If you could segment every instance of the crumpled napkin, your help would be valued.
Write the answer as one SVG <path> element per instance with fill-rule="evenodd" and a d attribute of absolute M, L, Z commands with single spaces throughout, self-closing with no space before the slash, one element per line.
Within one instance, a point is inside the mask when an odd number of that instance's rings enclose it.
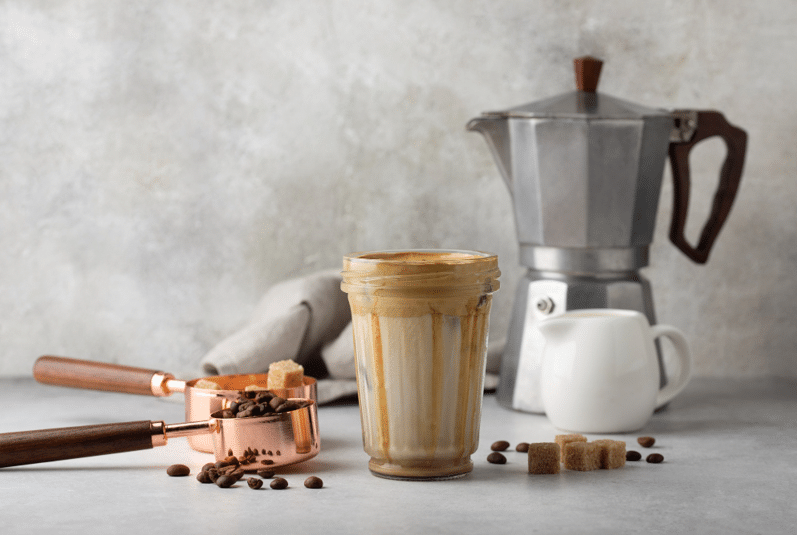
<path fill-rule="evenodd" d="M 200 364 L 206 375 L 223 375 L 267 372 L 270 364 L 282 360 L 291 359 L 305 367 L 308 375 L 315 376 L 312 372 L 319 371 L 325 375 L 318 380 L 318 403 L 322 404 L 357 393 L 351 315 L 347 296 L 340 288 L 342 278 L 338 270 L 329 270 L 280 282 L 271 287 L 257 305 L 249 322 L 236 332 L 221 341 L 202 358 Z M 496 343 L 490 341 L 487 361 L 488 375 L 485 381 L 485 389 L 493 389 L 497 383 L 496 372 L 504 344 L 500 341 Z"/>

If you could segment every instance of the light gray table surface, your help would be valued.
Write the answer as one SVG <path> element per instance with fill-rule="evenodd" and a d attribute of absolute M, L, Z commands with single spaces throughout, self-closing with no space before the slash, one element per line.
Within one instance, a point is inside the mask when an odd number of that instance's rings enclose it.
<path fill-rule="evenodd" d="M 157 449 L 0 469 L 0 533 L 104 533 L 150 535 L 165 533 L 309 534 L 356 533 L 797 533 L 797 382 L 758 380 L 693 380 L 687 390 L 637 434 L 608 436 L 626 441 L 630 449 L 663 454 L 662 464 L 629 463 L 622 469 L 529 476 L 525 455 L 509 450 L 505 466 L 485 462 L 491 444 L 497 440 L 535 442 L 552 441 L 558 432 L 545 417 L 500 408 L 492 394 L 484 398 L 480 448 L 474 455 L 474 472 L 461 479 L 437 482 L 392 481 L 371 476 L 362 447 L 358 408 L 353 404 L 320 407 L 319 416 L 322 452 L 314 459 L 283 472 L 291 487 L 285 490 L 252 490 L 243 482 L 228 490 L 201 484 L 193 476 L 213 456 L 192 451 L 184 439 L 175 439 Z M 182 396 L 164 399 L 45 386 L 25 378 L 0 380 L 3 413 L 0 432 L 147 419 L 183 422 Z M 186 478 L 167 477 L 165 468 L 174 462 L 190 465 L 193 474 Z M 319 475 L 326 483 L 322 490 L 309 490 L 301 484 L 308 475 Z M 655 447 L 645 451 L 635 441 L 642 434 L 656 437 Z"/>

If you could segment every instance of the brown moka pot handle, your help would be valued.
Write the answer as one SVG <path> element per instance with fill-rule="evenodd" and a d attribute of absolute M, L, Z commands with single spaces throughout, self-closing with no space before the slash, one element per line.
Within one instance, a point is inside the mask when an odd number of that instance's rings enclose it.
<path fill-rule="evenodd" d="M 730 211 L 736 196 L 742 173 L 746 151 L 747 135 L 745 131 L 729 123 L 721 113 L 714 111 L 697 111 L 697 128 L 689 140 L 672 142 L 669 146 L 669 154 L 674 183 L 674 207 L 669 239 L 685 254 L 696 263 L 706 263 L 709 253 Z M 713 204 L 709 218 L 703 228 L 698 244 L 694 248 L 685 238 L 685 228 L 689 203 L 690 181 L 689 154 L 692 148 L 700 142 L 714 136 L 718 136 L 723 139 L 727 147 L 727 155 L 720 172 L 719 183 L 714 196 Z"/>

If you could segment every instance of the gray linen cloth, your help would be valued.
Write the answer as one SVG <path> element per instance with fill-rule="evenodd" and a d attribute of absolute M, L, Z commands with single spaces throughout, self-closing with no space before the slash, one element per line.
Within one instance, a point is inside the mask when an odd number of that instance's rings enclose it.
<path fill-rule="evenodd" d="M 221 375 L 267 372 L 270 364 L 282 360 L 291 359 L 304 366 L 311 377 L 313 371 L 321 371 L 324 375 L 318 381 L 318 402 L 322 404 L 355 394 L 357 390 L 355 375 L 354 352 L 350 310 L 347 296 L 340 288 L 342 278 L 338 270 L 329 270 L 280 282 L 271 287 L 257 305 L 248 323 L 213 347 L 200 361 L 204 374 Z M 496 372 L 504 344 L 491 342 L 487 366 L 489 372 L 485 381 L 485 389 L 493 389 L 497 382 Z"/>

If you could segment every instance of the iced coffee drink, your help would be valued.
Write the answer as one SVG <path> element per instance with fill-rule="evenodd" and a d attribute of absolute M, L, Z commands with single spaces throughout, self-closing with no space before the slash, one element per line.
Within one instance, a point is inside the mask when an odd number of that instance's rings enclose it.
<path fill-rule="evenodd" d="M 359 253 L 344 257 L 342 289 L 348 293 L 352 314 L 359 398 L 364 449 L 370 456 L 369 468 L 375 475 L 403 479 L 440 479 L 463 475 L 472 469 L 471 454 L 477 449 L 488 337 L 491 294 L 499 288 L 497 256 L 479 252 L 424 250 Z"/>

